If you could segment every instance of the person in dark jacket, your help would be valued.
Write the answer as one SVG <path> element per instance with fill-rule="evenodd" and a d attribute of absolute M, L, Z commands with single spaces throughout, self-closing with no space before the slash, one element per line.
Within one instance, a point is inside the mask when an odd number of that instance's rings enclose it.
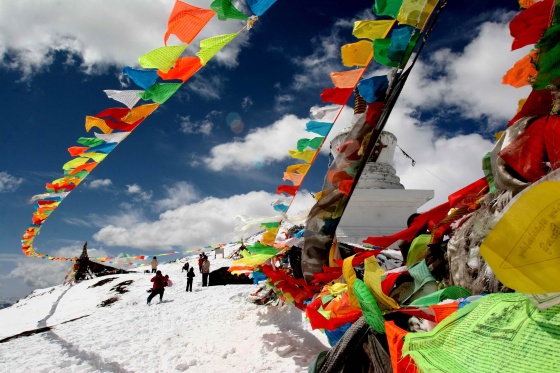
<path fill-rule="evenodd" d="M 188 262 L 186 262 L 182 268 L 182 272 L 185 271 L 188 273 L 189 271 L 189 266 L 190 266 Z"/>
<path fill-rule="evenodd" d="M 162 275 L 161 271 L 157 270 L 156 275 L 151 280 L 153 283 L 152 291 L 150 295 L 148 296 L 147 300 L 147 304 L 150 304 L 151 300 L 157 295 L 159 294 L 161 303 L 165 289 L 164 284 L 164 279 L 165 279 Z"/>
<path fill-rule="evenodd" d="M 187 279 L 186 292 L 192 292 L 192 289 L 193 279 L 195 276 L 194 269 L 192 266 L 187 273 Z"/>

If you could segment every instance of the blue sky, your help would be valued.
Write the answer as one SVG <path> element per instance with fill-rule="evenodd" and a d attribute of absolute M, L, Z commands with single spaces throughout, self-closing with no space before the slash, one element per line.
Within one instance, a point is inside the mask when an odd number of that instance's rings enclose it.
<path fill-rule="evenodd" d="M 296 162 L 287 155 L 299 139 L 310 135 L 303 131 L 311 107 L 322 106 L 319 95 L 324 88 L 332 88 L 329 72 L 348 70 L 340 62 L 340 46 L 356 40 L 351 34 L 354 20 L 374 19 L 370 1 L 312 1 L 278 0 L 253 27 L 229 44 L 127 138 L 69 195 L 44 225 L 35 242 L 36 251 L 61 256 L 77 256 L 84 241 L 88 241 L 92 256 L 115 255 L 122 252 L 140 255 L 194 248 L 237 240 L 243 235 L 235 231 L 243 221 L 272 216 L 276 189 L 287 166 Z M 46 0 L 40 1 L 0 2 L 0 92 L 3 135 L 0 144 L 0 296 L 23 296 L 34 288 L 60 283 L 70 263 L 54 263 L 23 256 L 20 241 L 34 210 L 28 199 L 45 191 L 45 183 L 63 176 L 61 166 L 71 158 L 66 150 L 80 137 L 93 137 L 84 128 L 85 117 L 121 104 L 106 97 L 104 89 L 139 89 L 120 74 L 124 66 L 136 66 L 138 57 L 163 45 L 163 37 L 174 0 L 97 1 L 83 2 Z M 421 209 L 445 200 L 450 193 L 483 176 L 480 166 L 482 156 L 492 148 L 492 134 L 502 129 L 515 113 L 518 99 L 528 96 L 529 90 L 500 85 L 502 75 L 529 50 L 510 51 L 511 39 L 506 25 L 519 9 L 515 0 L 448 2 L 386 128 L 397 136 L 399 145 L 416 160 L 416 167 L 397 151 L 394 165 L 406 189 L 435 189 L 436 198 Z M 326 148 L 306 177 L 290 213 L 297 213 L 312 204 L 311 194 L 320 190 L 326 169 L 327 155 Z M 238 31 L 244 25 L 237 21 L 220 22 L 215 18 L 185 52 L 193 56 L 200 39 Z M 331 135 L 346 127 L 351 114 L 349 108 L 344 110 Z M 367 71 L 368 76 L 386 74 L 387 69 L 376 64 Z M 211 1 L 196 1 L 188 4 L 208 8 Z"/>

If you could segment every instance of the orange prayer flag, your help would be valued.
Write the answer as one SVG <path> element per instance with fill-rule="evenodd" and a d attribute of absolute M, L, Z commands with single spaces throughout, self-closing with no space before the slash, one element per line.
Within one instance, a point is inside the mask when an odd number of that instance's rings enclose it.
<path fill-rule="evenodd" d="M 357 69 L 341 72 L 332 72 L 330 75 L 333 83 L 335 87 L 340 88 L 354 88 L 358 82 L 364 71 L 364 67 L 359 69 Z"/>
<path fill-rule="evenodd" d="M 526 85 L 529 85 L 531 77 L 537 76 L 537 72 L 533 64 L 537 57 L 537 51 L 532 51 L 527 55 L 517 62 L 514 65 L 503 77 L 502 84 L 508 84 L 516 88 L 519 88 Z"/>
<path fill-rule="evenodd" d="M 519 4 L 520 8 L 522 8 L 526 9 L 535 4 L 535 0 L 519 0 Z"/>
<path fill-rule="evenodd" d="M 299 186 L 301 183 L 304 177 L 304 175 L 297 173 L 289 173 L 285 172 L 283 178 L 283 180 L 289 180 L 293 182 L 294 186 Z"/>
<path fill-rule="evenodd" d="M 171 13 L 168 22 L 168 29 L 164 37 L 164 42 L 167 46 L 168 37 L 172 34 L 176 35 L 184 43 L 189 44 L 216 13 L 210 9 L 199 8 L 177 0 Z"/>
<path fill-rule="evenodd" d="M 202 65 L 199 57 L 190 56 L 180 58 L 176 61 L 175 66 L 166 73 L 160 70 L 157 71 L 157 73 L 161 78 L 165 80 L 169 80 L 178 79 L 184 82 L 186 81 L 195 73 L 202 67 Z"/>

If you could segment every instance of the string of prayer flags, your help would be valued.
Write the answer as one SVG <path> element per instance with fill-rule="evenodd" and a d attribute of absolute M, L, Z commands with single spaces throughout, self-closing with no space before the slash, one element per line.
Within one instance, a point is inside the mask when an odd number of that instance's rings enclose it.
<path fill-rule="evenodd" d="M 215 11 L 218 16 L 219 20 L 223 21 L 228 19 L 232 19 L 247 20 L 249 16 L 247 16 L 235 8 L 232 4 L 232 0 L 215 0 L 211 3 L 210 8 Z"/>
<path fill-rule="evenodd" d="M 266 12 L 276 1 L 277 0 L 247 0 L 247 3 L 251 10 L 255 15 L 260 16 Z"/>
<path fill-rule="evenodd" d="M 552 7 L 554 4 L 554 0 L 545 0 L 534 4 L 534 5 L 529 8 L 521 12 L 511 21 L 509 26 L 510 30 L 510 34 L 513 38 L 512 46 L 512 50 L 515 50 L 525 46 L 537 43 L 541 38 L 548 27 Z"/>
<path fill-rule="evenodd" d="M 341 105 L 345 105 L 348 100 L 353 92 L 353 88 L 329 88 L 324 90 L 321 94 L 321 98 L 322 102 L 329 102 L 335 104 Z"/>
<path fill-rule="evenodd" d="M 150 89 L 143 92 L 140 96 L 144 100 L 151 100 L 157 103 L 162 104 L 166 101 L 181 87 L 182 83 L 158 83 L 153 85 Z"/>
<path fill-rule="evenodd" d="M 373 56 L 373 46 L 371 42 L 366 40 L 360 40 L 359 42 L 347 44 L 341 47 L 341 56 L 343 65 L 348 67 L 359 66 L 367 66 L 369 62 Z"/>
<path fill-rule="evenodd" d="M 235 33 L 217 36 L 200 41 L 200 51 L 195 54 L 200 58 L 200 61 L 203 66 L 217 53 L 227 44 L 237 36 L 239 32 Z"/>
<path fill-rule="evenodd" d="M 196 73 L 202 66 L 201 62 L 199 57 L 191 56 L 185 56 L 187 57 L 182 57 L 177 60 L 173 68 L 166 73 L 165 73 L 160 70 L 156 72 L 162 79 L 166 80 L 170 80 L 177 79 L 183 82 L 187 81 L 190 77 Z"/>
<path fill-rule="evenodd" d="M 400 25 L 404 24 L 409 25 L 415 27 L 422 30 L 427 20 L 437 5 L 439 0 L 404 0 L 400 9 L 399 13 L 396 18 Z"/>
<path fill-rule="evenodd" d="M 394 20 L 379 20 L 357 21 L 354 24 L 354 28 L 352 33 L 356 38 L 373 40 L 385 37 L 396 21 Z"/>
<path fill-rule="evenodd" d="M 157 69 L 140 69 L 129 67 L 125 67 L 122 71 L 124 75 L 128 76 L 134 83 L 145 90 L 150 88 L 156 81 L 158 77 Z"/>
<path fill-rule="evenodd" d="M 187 45 L 180 45 L 178 46 L 168 46 L 160 47 L 145 54 L 138 59 L 139 65 L 146 69 L 153 68 L 160 70 L 164 72 L 168 72 L 174 65 L 177 60 L 181 55 L 185 49 L 186 49 Z"/>
<path fill-rule="evenodd" d="M 376 101 L 384 99 L 384 98 L 389 87 L 389 82 L 388 78 L 385 74 L 384 76 L 375 76 L 367 79 L 363 79 L 358 83 L 357 87 L 359 92 L 362 97 L 368 104 Z"/>
<path fill-rule="evenodd" d="M 530 80 L 537 75 L 537 71 L 534 66 L 534 62 L 538 57 L 536 49 L 514 64 L 514 65 L 511 69 L 507 71 L 502 80 L 502 84 L 507 84 L 517 88 L 530 84 Z"/>
<path fill-rule="evenodd" d="M 137 104 L 140 98 L 137 94 L 143 92 L 139 90 L 129 90 L 125 91 L 115 90 L 104 90 L 108 98 L 110 98 L 122 103 L 129 108 L 133 107 Z M 155 84 L 155 79 L 154 82 Z"/>
<path fill-rule="evenodd" d="M 177 0 L 171 13 L 168 20 L 168 28 L 164 37 L 164 44 L 166 44 L 171 34 L 175 35 L 180 40 L 184 43 L 189 44 L 199 33 L 215 14 L 215 10 L 199 8 L 183 2 L 179 0 Z"/>

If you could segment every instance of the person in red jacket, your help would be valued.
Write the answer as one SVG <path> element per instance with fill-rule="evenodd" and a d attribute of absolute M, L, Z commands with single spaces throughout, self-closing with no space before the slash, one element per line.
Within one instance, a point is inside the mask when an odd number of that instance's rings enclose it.
<path fill-rule="evenodd" d="M 151 280 L 153 283 L 152 291 L 150 295 L 148 296 L 147 300 L 147 304 L 150 304 L 151 300 L 157 295 L 159 294 L 161 303 L 165 289 L 164 285 L 164 281 L 165 277 L 163 277 L 161 271 L 157 270 L 156 275 Z"/>

